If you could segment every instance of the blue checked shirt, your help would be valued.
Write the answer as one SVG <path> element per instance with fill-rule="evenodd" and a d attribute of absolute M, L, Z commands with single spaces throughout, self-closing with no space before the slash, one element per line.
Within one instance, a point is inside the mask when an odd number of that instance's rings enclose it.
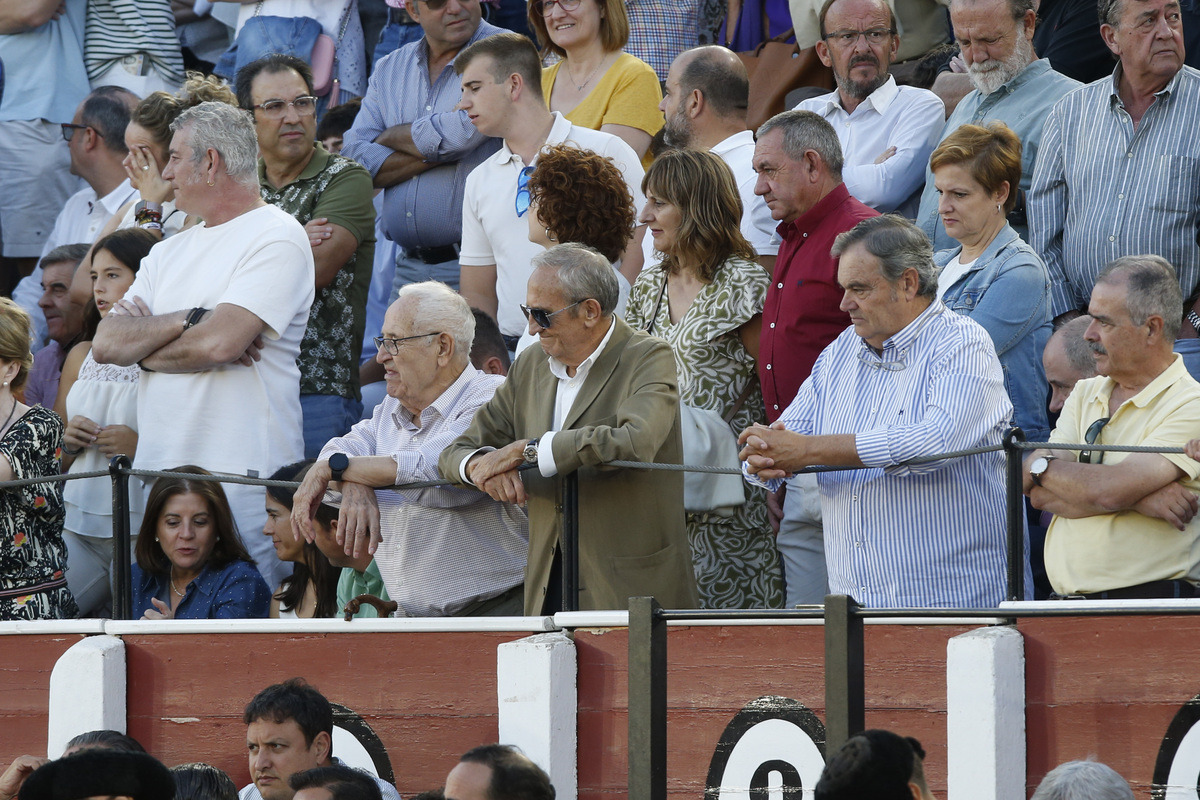
<path fill-rule="evenodd" d="M 918 457 L 1000 443 L 1013 413 L 991 338 L 981 326 L 936 301 L 905 328 L 885 341 L 880 356 L 849 327 L 819 357 L 812 372 L 780 419 L 789 430 L 808 435 L 855 434 L 858 456 L 868 468 L 818 474 L 830 591 L 853 596 L 860 604 L 875 607 L 994 607 L 1006 597 L 1006 519 L 1004 455 L 996 452 L 911 466 L 900 463 Z M 747 474 L 748 480 L 777 490 L 782 480 L 761 481 Z"/>
<path fill-rule="evenodd" d="M 454 110 L 461 98 L 461 84 L 452 59 L 430 83 L 427 43 L 422 37 L 378 61 L 353 127 L 345 133 L 342 155 L 356 160 L 374 176 L 394 150 L 374 141 L 388 127 L 410 123 L 413 142 L 427 161 L 445 163 L 385 190 L 382 222 L 389 238 L 403 247 L 438 247 L 460 242 L 461 218 L 466 177 L 476 166 L 497 150 L 501 141 L 480 134 L 464 112 Z M 469 44 L 505 30 L 481 21 Z"/>
<path fill-rule="evenodd" d="M 1110 261 L 1126 255 L 1157 254 L 1176 267 L 1184 297 L 1194 291 L 1200 278 L 1200 248 L 1197 244 L 1200 206 L 1200 72 L 1185 66 L 1175 75 L 1144 114 L 1136 130 L 1116 91 L 1122 68 L 1118 65 L 1112 77 L 1101 79 L 1065 96 L 1054 108 L 1046 122 L 1029 199 L 1030 244 L 1045 260 L 1052 283 L 1052 315 L 1088 305 L 1096 274 Z"/>

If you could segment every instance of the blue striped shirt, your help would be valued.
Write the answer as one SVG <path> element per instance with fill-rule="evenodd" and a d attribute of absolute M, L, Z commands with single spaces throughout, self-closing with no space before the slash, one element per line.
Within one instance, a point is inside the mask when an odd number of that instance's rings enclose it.
<path fill-rule="evenodd" d="M 500 140 L 481 135 L 463 111 L 455 110 L 461 98 L 461 84 L 451 59 L 431 84 L 426 40 L 422 37 L 381 59 L 375 67 L 353 127 L 345 133 L 342 154 L 361 163 L 374 177 L 393 150 L 374 141 L 388 127 L 410 123 L 413 142 L 426 161 L 445 163 L 385 190 L 382 223 L 389 238 L 403 247 L 438 247 L 460 242 L 465 181 L 469 173 L 500 147 Z M 467 45 L 505 30 L 482 21 Z"/>
<path fill-rule="evenodd" d="M 971 319 L 950 312 L 936 300 L 909 325 L 885 341 L 879 355 L 848 327 L 819 357 L 811 374 L 781 418 L 789 430 L 810 435 L 855 434 L 858 455 L 868 469 L 819 473 L 830 592 L 852 595 L 862 605 L 878 607 L 994 607 L 1006 597 L 1005 474 L 1003 453 L 995 452 L 905 467 L 900 462 L 928 455 L 1000 443 L 1013 412 L 994 347 L 986 331 Z M 781 480 L 765 484 L 776 490 Z"/>
<path fill-rule="evenodd" d="M 1065 96 L 1054 108 L 1045 125 L 1029 198 L 1030 244 L 1042 257 L 1051 275 L 1053 316 L 1088 305 L 1096 274 L 1110 261 L 1122 256 L 1148 253 L 1162 256 L 1176 267 L 1184 297 L 1190 295 L 1200 279 L 1200 248 L 1197 244 L 1200 206 L 1200 72 L 1184 65 L 1160 93 L 1141 119 L 1136 131 L 1116 91 L 1122 68 L 1118 65 L 1113 75 L 1087 85 Z"/>

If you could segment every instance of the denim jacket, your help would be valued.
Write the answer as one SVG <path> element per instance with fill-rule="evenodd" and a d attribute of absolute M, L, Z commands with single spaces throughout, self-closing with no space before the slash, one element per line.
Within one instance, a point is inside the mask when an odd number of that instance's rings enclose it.
<path fill-rule="evenodd" d="M 1048 387 L 1042 362 L 1042 352 L 1052 331 L 1048 272 L 1042 260 L 1011 226 L 1006 224 L 967 272 L 944 293 L 943 302 L 951 310 L 969 317 L 986 329 L 992 339 L 1003 370 L 1005 385 L 1014 408 L 1014 424 L 1021 427 L 1028 441 L 1046 441 L 1049 434 L 1047 406 Z M 937 252 L 933 260 L 940 270 L 961 252 L 962 246 Z"/>

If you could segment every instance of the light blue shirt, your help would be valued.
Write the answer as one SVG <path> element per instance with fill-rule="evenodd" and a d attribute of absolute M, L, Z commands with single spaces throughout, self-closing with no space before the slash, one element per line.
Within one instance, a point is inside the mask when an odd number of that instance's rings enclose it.
<path fill-rule="evenodd" d="M 868 469 L 818 473 L 830 592 L 851 595 L 862 605 L 876 607 L 994 607 L 1006 597 L 1006 546 L 1005 460 L 1002 451 L 909 466 L 902 463 L 922 456 L 999 444 L 1013 414 L 995 350 L 987 331 L 967 317 L 950 312 L 936 300 L 909 325 L 885 341 L 879 355 L 849 328 L 821 353 L 810 376 L 780 419 L 789 430 L 808 435 L 854 434 L 859 457 Z M 760 481 L 747 475 L 749 480 L 776 490 L 782 481 Z"/>
<path fill-rule="evenodd" d="M 0 59 L 4 64 L 4 90 L 0 108 L 0 121 L 43 119 L 55 123 L 71 123 L 76 109 L 90 91 L 83 58 L 86 0 L 66 0 L 66 12 L 57 20 L 52 20 L 35 29 L 20 34 L 0 35 Z"/>
<path fill-rule="evenodd" d="M 353 126 L 344 136 L 342 155 L 360 162 L 374 177 L 393 150 L 374 141 L 388 127 L 410 123 L 413 142 L 427 161 L 442 164 L 384 191 L 383 227 L 389 238 L 403 247 L 440 247 L 460 242 L 463 199 L 467 174 L 500 147 L 500 140 L 480 135 L 464 111 L 455 109 L 461 98 L 461 84 L 452 60 L 430 81 L 427 43 L 423 37 L 378 61 Z M 482 20 L 468 44 L 506 31 Z"/>
<path fill-rule="evenodd" d="M 1043 136 L 1044 157 L 1038 162 L 1029 199 L 1030 245 L 1042 256 L 1051 277 L 1053 316 L 1088 305 L 1096 275 L 1108 262 L 1126 255 L 1157 254 L 1175 266 L 1184 298 L 1190 296 L 1200 280 L 1200 248 L 1197 244 L 1200 210 L 1200 72 L 1185 65 L 1155 97 L 1136 129 L 1117 92 L 1122 68 L 1118 65 L 1113 76 L 1096 81 L 1065 97 L 1050 113 Z"/>
<path fill-rule="evenodd" d="M 1058 100 L 1082 84 L 1053 70 L 1048 59 L 1039 59 L 1030 63 L 1011 80 L 989 95 L 983 95 L 977 90 L 967 93 L 947 120 L 938 143 L 964 124 L 985 124 L 991 121 L 1003 122 L 1020 138 L 1022 145 L 1022 173 L 1018 188 L 1029 191 L 1047 117 Z M 931 170 L 926 163 L 924 187 L 916 222 L 933 241 L 935 251 L 956 247 L 958 243 L 947 235 L 937 212 L 938 199 Z M 1023 240 L 1029 241 L 1026 227 L 1015 227 Z"/>

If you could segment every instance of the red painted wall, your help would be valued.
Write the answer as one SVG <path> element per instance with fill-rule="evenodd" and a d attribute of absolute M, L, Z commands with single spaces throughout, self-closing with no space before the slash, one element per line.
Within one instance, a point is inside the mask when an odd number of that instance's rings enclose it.
<path fill-rule="evenodd" d="M 48 704 L 50 676 L 56 662 L 63 653 L 83 637 L 77 634 L 53 635 L 22 634 L 0 636 L 0 768 L 6 767 L 16 757 L 24 754 L 45 755 L 47 746 Z"/>

